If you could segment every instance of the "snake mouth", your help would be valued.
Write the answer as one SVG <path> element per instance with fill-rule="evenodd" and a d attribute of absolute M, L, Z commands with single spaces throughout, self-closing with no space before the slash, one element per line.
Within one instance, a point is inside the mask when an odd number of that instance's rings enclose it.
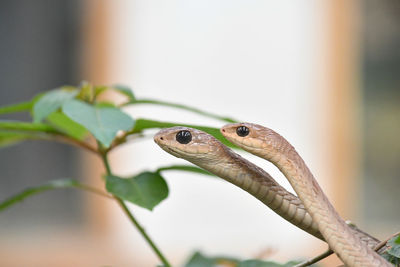
<path fill-rule="evenodd" d="M 179 152 L 181 151 L 174 151 L 176 150 L 166 145 L 161 144 L 156 141 L 156 142 L 162 149 L 168 153 L 169 153 L 179 158 L 182 158 L 181 154 Z"/>
<path fill-rule="evenodd" d="M 192 152 L 184 150 L 179 149 L 179 148 L 161 144 L 162 143 L 157 143 L 162 149 L 171 154 L 179 158 L 187 159 L 190 158 L 199 158 L 199 154 L 195 152 Z"/>

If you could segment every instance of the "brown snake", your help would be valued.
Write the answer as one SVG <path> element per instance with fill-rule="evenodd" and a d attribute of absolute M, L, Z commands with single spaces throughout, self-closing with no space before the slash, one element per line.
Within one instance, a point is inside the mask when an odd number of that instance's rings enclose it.
<path fill-rule="evenodd" d="M 278 167 L 288 180 L 311 216 L 318 226 L 318 228 L 330 247 L 341 259 L 348 266 L 393 266 L 381 257 L 358 238 L 351 229 L 338 214 L 325 195 L 305 163 L 293 147 L 281 136 L 272 130 L 259 125 L 247 123 L 239 123 L 237 124 L 229 124 L 221 128 L 221 132 L 228 140 L 249 152 L 265 159 L 271 162 Z"/>
<path fill-rule="evenodd" d="M 293 224 L 319 238 L 323 239 L 317 225 L 312 219 L 297 196 L 292 194 L 282 187 L 267 173 L 259 167 L 244 159 L 210 135 L 201 131 L 184 127 L 172 127 L 174 128 L 164 129 L 155 135 L 154 140 L 160 147 L 169 153 L 177 157 L 185 159 L 209 171 L 234 184 L 248 192 L 268 206 L 281 216 Z M 352 232 L 360 239 L 371 247 L 374 247 L 379 241 L 356 228 Z"/>

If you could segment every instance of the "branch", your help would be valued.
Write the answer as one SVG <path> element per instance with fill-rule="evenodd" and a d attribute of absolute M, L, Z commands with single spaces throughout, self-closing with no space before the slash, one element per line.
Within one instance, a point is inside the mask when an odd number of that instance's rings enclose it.
<path fill-rule="evenodd" d="M 145 230 L 139 223 L 128 208 L 122 199 L 117 196 L 114 195 L 113 197 L 117 202 L 124 212 L 125 214 L 134 225 L 153 250 L 165 267 L 171 267 L 171 266 L 165 257 L 161 252 L 154 242 L 146 232 Z M 102 158 L 104 166 L 105 166 L 107 175 L 112 175 L 111 167 L 110 166 L 107 155 L 107 151 L 106 150 L 102 150 L 101 145 L 102 144 L 98 143 L 99 147 L 99 153 Z"/>
<path fill-rule="evenodd" d="M 325 252 L 313 258 L 303 262 L 299 264 L 294 266 L 295 267 L 302 267 L 309 266 L 327 257 L 333 253 L 333 251 L 329 249 Z M 396 236 L 400 235 L 400 232 L 398 232 L 385 239 L 387 240 L 382 241 L 379 243 L 374 247 L 374 251 L 378 251 L 386 245 L 389 240 Z"/>
<path fill-rule="evenodd" d="M 386 240 L 382 241 L 375 246 L 374 250 L 377 251 L 384 247 L 389 240 L 396 236 L 400 235 L 400 232 L 398 232 L 394 234 L 387 238 Z"/>
<path fill-rule="evenodd" d="M 294 266 L 292 267 L 303 267 L 311 265 L 327 257 L 333 253 L 334 252 L 330 249 L 327 250 L 327 251 L 315 257 L 301 263 Z"/>
<path fill-rule="evenodd" d="M 43 140 L 53 140 L 58 142 L 65 143 L 80 147 L 85 149 L 98 155 L 99 155 L 99 151 L 93 146 L 87 143 L 67 136 L 61 135 L 51 135 L 51 136 L 47 138 L 43 138 Z"/>

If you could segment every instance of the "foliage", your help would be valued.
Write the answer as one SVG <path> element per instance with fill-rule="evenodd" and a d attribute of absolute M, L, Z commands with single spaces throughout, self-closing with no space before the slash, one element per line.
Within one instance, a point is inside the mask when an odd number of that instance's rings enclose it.
<path fill-rule="evenodd" d="M 290 261 L 290 262 L 282 264 L 270 261 L 265 261 L 257 259 L 245 260 L 241 260 L 236 258 L 232 258 L 223 256 L 216 256 L 212 257 L 206 256 L 200 252 L 195 252 L 188 261 L 185 265 L 185 267 L 211 267 L 224 266 L 247 267 L 288 267 L 293 266 L 299 263 L 299 262 Z"/>
<path fill-rule="evenodd" d="M 153 120 L 142 118 L 133 118 L 122 110 L 127 106 L 134 105 L 157 105 L 195 113 L 225 122 L 236 122 L 231 118 L 217 115 L 190 106 L 151 99 L 137 99 L 131 89 L 121 85 L 109 86 L 94 86 L 84 81 L 80 86 L 63 86 L 34 96 L 31 100 L 11 105 L 0 107 L 0 115 L 21 112 L 27 112 L 33 117 L 31 122 L 0 119 L 0 148 L 17 144 L 29 140 L 46 140 L 66 143 L 88 150 L 101 157 L 106 170 L 104 177 L 105 183 L 105 189 L 98 189 L 86 184 L 82 184 L 76 180 L 70 179 L 53 180 L 39 186 L 28 188 L 19 193 L 0 201 L 0 212 L 32 196 L 51 190 L 69 188 L 83 190 L 109 198 L 118 202 L 124 212 L 160 259 L 164 266 L 169 267 L 169 263 L 124 203 L 126 201 L 146 209 L 152 210 L 168 197 L 169 192 L 167 184 L 163 176 L 164 171 L 179 171 L 197 173 L 205 175 L 213 175 L 193 165 L 175 165 L 163 167 L 159 167 L 153 171 L 144 171 L 134 174 L 130 177 L 120 177 L 113 174 L 108 162 L 108 153 L 115 148 L 132 140 L 144 138 L 148 130 L 177 126 L 185 126 L 202 130 L 214 136 L 226 145 L 233 146 L 223 138 L 218 128 L 205 126 Z M 196 251 L 190 258 L 185 266 L 190 267 L 235 266 L 240 267 L 265 267 L 294 266 L 294 261 L 283 264 L 255 259 L 243 260 L 226 257 L 208 257 Z M 390 247 L 383 256 L 388 260 L 399 265 L 400 253 L 400 237 L 391 239 L 388 243 Z M 100 96 L 107 91 L 113 91 L 126 98 L 122 104 L 106 103 L 101 100 Z"/>
<path fill-rule="evenodd" d="M 396 265 L 394 266 L 400 266 L 400 235 L 397 235 L 389 240 L 387 243 L 387 244 L 389 247 L 389 249 L 385 251 L 385 252 L 382 256 L 387 260 L 392 263 Z"/>
<path fill-rule="evenodd" d="M 119 85 L 109 87 L 105 86 L 94 86 L 84 81 L 80 86 L 63 86 L 37 95 L 31 100 L 0 108 L 0 115 L 18 112 L 29 112 L 32 116 L 32 122 L 14 121 L 0 119 L 0 146 L 13 145 L 26 140 L 40 139 L 67 142 L 89 149 L 99 154 L 106 154 L 112 149 L 127 142 L 127 137 L 142 138 L 146 130 L 160 128 L 182 125 L 181 123 L 165 122 L 140 118 L 134 119 L 122 110 L 126 105 L 145 104 L 168 106 L 198 113 L 207 116 L 224 120 L 224 118 L 198 109 L 182 105 L 149 99 L 143 100 L 135 98 L 132 89 Z M 143 172 L 135 175 L 131 178 L 125 179 L 111 175 L 106 176 L 107 184 L 106 188 L 110 193 L 143 207 L 151 209 L 167 197 L 168 191 L 166 183 L 160 172 L 174 170 L 210 174 L 194 166 L 182 165 L 159 168 L 154 172 Z M 114 91 L 126 97 L 126 101 L 120 105 L 106 104 L 98 99 L 100 95 L 109 90 Z M 46 190 L 54 189 L 60 187 L 50 183 L 28 191 L 36 193 Z M 201 129 L 213 134 L 220 133 L 217 128 L 193 125 L 187 125 L 191 127 Z M 93 139 L 101 144 L 97 147 L 92 145 Z M 23 198 L 32 195 L 24 191 Z M 226 117 L 225 121 L 233 121 Z"/>
<path fill-rule="evenodd" d="M 115 148 L 131 140 L 143 138 L 148 130 L 176 126 L 186 124 L 171 122 L 165 122 L 141 118 L 133 118 L 122 110 L 128 105 L 144 105 L 148 104 L 180 109 L 188 112 L 192 112 L 226 122 L 234 122 L 233 119 L 217 115 L 189 106 L 152 99 L 137 99 L 130 88 L 121 85 L 109 86 L 94 86 L 84 81 L 80 86 L 63 86 L 34 96 L 31 100 L 11 105 L 0 107 L 0 115 L 21 112 L 28 112 L 32 118 L 31 122 L 0 119 L 0 147 L 14 145 L 29 140 L 44 140 L 60 142 L 71 144 L 90 151 L 101 157 L 107 171 L 104 177 L 106 191 L 95 188 L 90 185 L 81 184 L 77 180 L 69 179 L 53 180 L 41 185 L 25 189 L 21 192 L 0 201 L 0 212 L 35 195 L 51 190 L 69 188 L 79 189 L 98 194 L 118 201 L 124 211 L 153 249 L 165 266 L 169 266 L 168 262 L 143 229 L 126 206 L 123 201 L 127 201 L 146 209 L 152 210 L 168 196 L 168 186 L 163 176 L 164 171 L 177 171 L 192 172 L 207 175 L 211 174 L 199 168 L 189 165 L 175 165 L 157 168 L 154 172 L 146 171 L 135 174 L 130 177 L 119 177 L 113 174 L 108 162 L 108 153 Z M 118 105 L 103 102 L 100 96 L 107 91 L 113 91 L 126 98 L 124 103 Z M 203 130 L 214 135 L 223 142 L 227 144 L 217 128 L 189 124 L 185 126 Z"/>

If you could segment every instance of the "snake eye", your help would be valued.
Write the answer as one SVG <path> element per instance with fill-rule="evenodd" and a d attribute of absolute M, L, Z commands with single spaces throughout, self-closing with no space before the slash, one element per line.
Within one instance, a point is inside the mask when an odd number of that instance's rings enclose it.
<path fill-rule="evenodd" d="M 176 139 L 179 143 L 183 144 L 187 144 L 192 140 L 192 136 L 190 132 L 191 131 L 183 130 L 181 131 L 179 131 L 176 135 Z"/>
<path fill-rule="evenodd" d="M 239 126 L 236 130 L 237 135 L 243 137 L 244 137 L 248 135 L 250 131 L 248 127 L 244 126 Z"/>

